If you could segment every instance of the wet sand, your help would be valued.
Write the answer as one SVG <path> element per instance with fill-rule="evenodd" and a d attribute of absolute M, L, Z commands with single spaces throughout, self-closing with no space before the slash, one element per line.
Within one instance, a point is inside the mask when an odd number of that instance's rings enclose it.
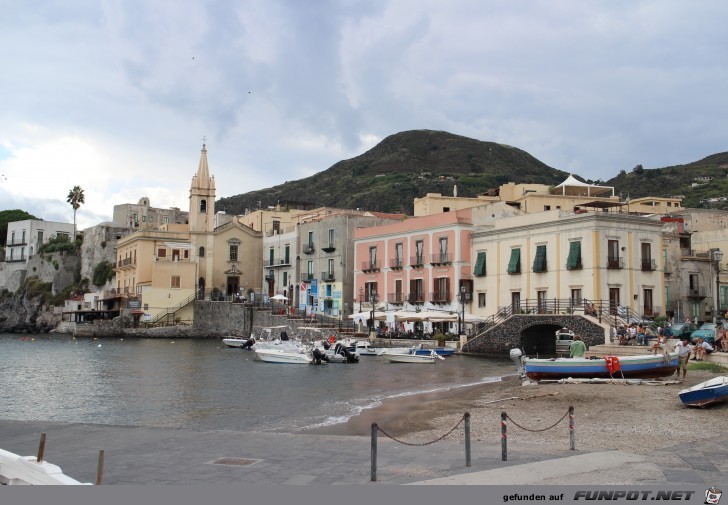
<path fill-rule="evenodd" d="M 689 371 L 686 382 L 679 383 L 672 378 L 664 378 L 659 385 L 613 383 L 609 384 L 560 384 L 546 383 L 524 386 L 517 376 L 506 377 L 500 382 L 388 400 L 379 406 L 365 411 L 343 424 L 319 429 L 314 432 L 342 435 L 370 435 L 373 422 L 390 435 L 411 442 L 421 443 L 439 438 L 457 425 L 467 410 L 471 415 L 471 440 L 499 444 L 501 439 L 500 417 L 504 410 L 509 417 L 508 429 L 509 445 L 519 444 L 546 452 L 563 450 L 569 446 L 568 416 L 564 418 L 570 405 L 574 407 L 576 445 L 580 450 L 599 450 L 612 449 L 643 453 L 662 447 L 706 438 L 706 428 L 718 430 L 728 413 L 728 402 L 705 409 L 688 408 L 678 398 L 678 391 L 709 379 L 716 375 L 705 371 Z M 445 438 L 463 441 L 463 424 Z M 556 423 L 556 427 L 544 429 Z"/>

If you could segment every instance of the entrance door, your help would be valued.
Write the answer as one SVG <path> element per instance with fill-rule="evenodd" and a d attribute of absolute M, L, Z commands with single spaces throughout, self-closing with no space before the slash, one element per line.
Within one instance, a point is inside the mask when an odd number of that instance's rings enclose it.
<path fill-rule="evenodd" d="M 516 314 L 521 311 L 520 310 L 520 292 L 512 292 L 512 314 Z"/>
<path fill-rule="evenodd" d="M 227 296 L 233 296 L 238 294 L 239 284 L 239 277 L 235 276 L 227 276 Z"/>
<path fill-rule="evenodd" d="M 204 300 L 205 294 L 205 279 L 201 276 L 198 280 L 198 299 L 203 300 Z"/>
<path fill-rule="evenodd" d="M 609 288 L 610 312 L 611 315 L 616 315 L 618 311 L 620 295 L 619 288 Z"/>

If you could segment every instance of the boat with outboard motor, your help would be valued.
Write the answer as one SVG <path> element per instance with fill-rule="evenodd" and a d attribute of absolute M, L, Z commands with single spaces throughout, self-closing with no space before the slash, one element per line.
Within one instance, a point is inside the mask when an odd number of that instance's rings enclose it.
<path fill-rule="evenodd" d="M 445 358 L 439 355 L 433 350 L 428 354 L 416 354 L 417 348 L 411 348 L 408 352 L 404 353 L 398 352 L 385 352 L 380 355 L 392 363 L 433 363 L 437 360 L 444 360 Z"/>
<path fill-rule="evenodd" d="M 292 350 L 276 349 L 255 349 L 256 359 L 263 362 L 271 363 L 294 364 L 312 364 L 315 362 L 312 353 L 303 349 Z M 320 361 L 317 363 L 326 363 L 326 361 Z"/>

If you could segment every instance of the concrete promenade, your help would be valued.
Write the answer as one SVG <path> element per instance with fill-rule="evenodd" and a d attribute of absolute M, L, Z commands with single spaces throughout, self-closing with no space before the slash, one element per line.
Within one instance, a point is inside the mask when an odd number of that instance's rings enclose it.
<path fill-rule="evenodd" d="M 505 485 L 512 484 L 574 484 L 625 485 L 690 484 L 711 485 L 728 482 L 728 436 L 682 446 L 666 439 L 664 448 L 645 455 L 639 455 L 607 450 L 595 453 L 569 451 L 567 441 L 563 452 L 543 454 L 530 451 L 525 447 L 510 442 L 507 462 L 501 462 L 501 445 L 473 441 L 471 448 L 472 467 L 465 467 L 464 443 L 442 441 L 426 446 L 407 446 L 386 438 L 380 433 L 378 439 L 377 482 L 371 482 L 370 437 L 360 437 L 230 431 L 198 431 L 177 429 L 36 422 L 0 421 L 0 448 L 25 456 L 36 456 L 41 432 L 47 433 L 44 460 L 61 467 L 68 476 L 83 482 L 95 483 L 99 449 L 104 449 L 103 485 L 238 484 L 365 484 L 373 486 L 399 484 Z"/>

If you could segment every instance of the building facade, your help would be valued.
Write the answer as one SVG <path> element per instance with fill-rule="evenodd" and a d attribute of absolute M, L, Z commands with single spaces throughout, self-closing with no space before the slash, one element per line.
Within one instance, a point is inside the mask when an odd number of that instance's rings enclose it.
<path fill-rule="evenodd" d="M 39 220 L 25 220 L 23 221 L 8 222 L 7 240 L 5 262 L 27 263 L 30 258 L 34 256 L 42 245 L 47 243 L 52 238 L 64 236 L 70 241 L 74 231 L 74 224 Z"/>

